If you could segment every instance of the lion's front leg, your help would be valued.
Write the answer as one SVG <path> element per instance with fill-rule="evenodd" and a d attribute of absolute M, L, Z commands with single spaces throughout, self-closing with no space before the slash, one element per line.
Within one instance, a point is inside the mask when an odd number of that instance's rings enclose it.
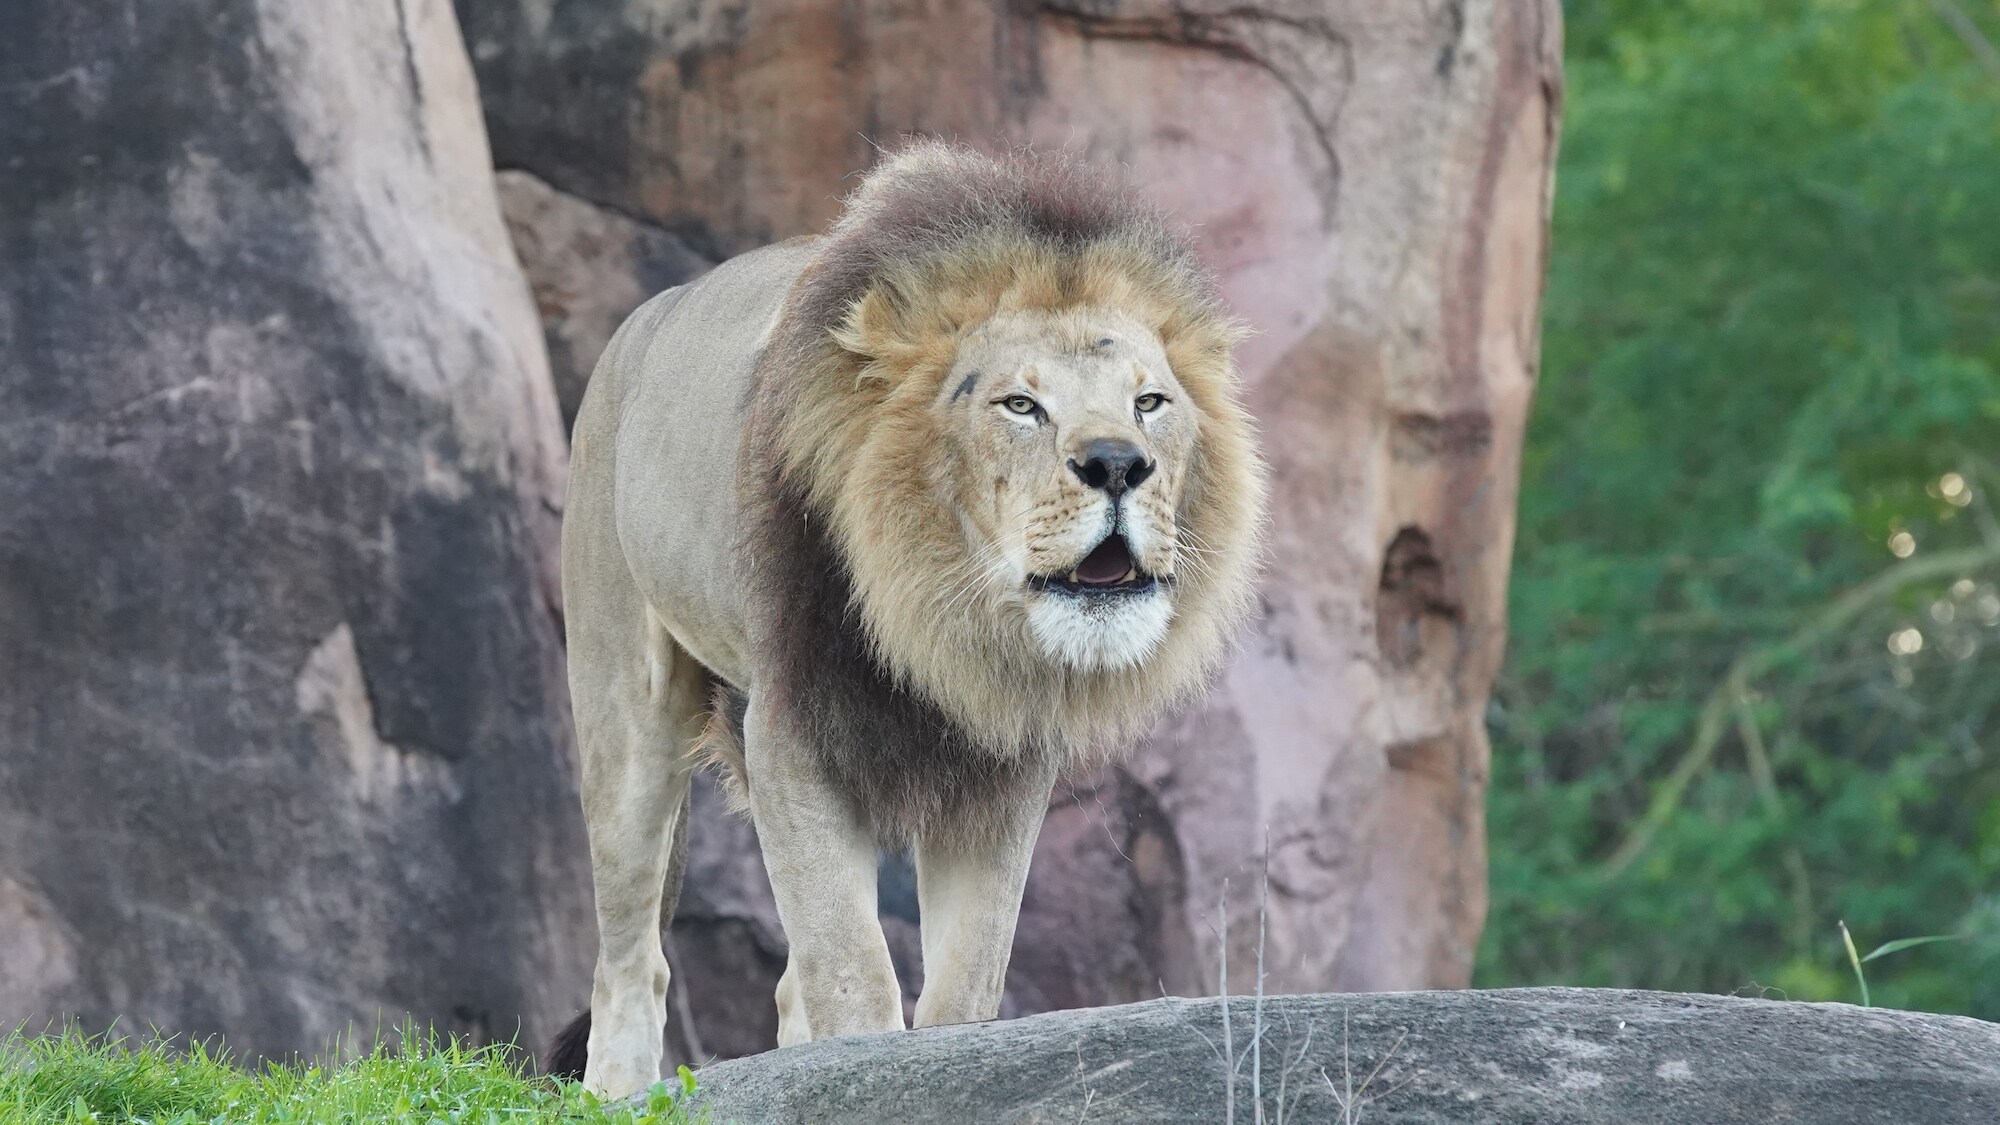
<path fill-rule="evenodd" d="M 903 1027 L 900 990 L 877 914 L 877 850 L 871 826 L 859 819 L 847 798 L 820 778 L 818 770 L 754 692 L 745 723 L 745 753 L 752 815 L 781 921 L 790 945 L 790 959 L 777 991 L 780 1046 L 843 1035 L 898 1030 Z"/>
<path fill-rule="evenodd" d="M 922 933 L 925 983 L 914 1013 L 918 1027 L 989 1020 L 997 1017 L 1026 877 L 1055 776 L 1053 767 L 1033 769 L 1003 800 L 977 834 L 968 833 L 964 825 L 946 825 L 916 841 L 915 854 Z"/>

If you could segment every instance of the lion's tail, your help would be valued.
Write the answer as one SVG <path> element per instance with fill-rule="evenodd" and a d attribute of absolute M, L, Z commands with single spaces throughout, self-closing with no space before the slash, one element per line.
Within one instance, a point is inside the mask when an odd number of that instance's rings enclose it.
<path fill-rule="evenodd" d="M 591 1027 L 591 1012 L 587 1007 L 583 1012 L 554 1036 L 543 1056 L 543 1069 L 548 1076 L 581 1082 L 584 1078 L 587 1060 L 587 1050 Z"/>
<path fill-rule="evenodd" d="M 715 685 L 705 724 L 694 744 L 693 752 L 699 764 L 714 770 L 723 789 L 729 811 L 746 817 L 748 813 L 748 780 L 743 748 L 743 730 L 747 701 L 744 695 L 718 681 Z"/>

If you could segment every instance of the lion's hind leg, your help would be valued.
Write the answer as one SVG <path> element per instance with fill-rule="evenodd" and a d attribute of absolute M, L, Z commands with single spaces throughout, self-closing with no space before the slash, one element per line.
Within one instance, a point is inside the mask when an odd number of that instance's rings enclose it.
<path fill-rule="evenodd" d="M 583 800 L 590 847 L 599 934 L 584 1081 L 594 1091 L 614 1098 L 645 1089 L 659 1079 L 669 972 L 661 941 L 661 928 L 672 908 L 684 859 L 689 789 L 694 762 L 690 750 L 702 726 L 709 689 L 709 673 L 673 641 L 657 616 L 641 603 L 624 607 L 630 615 L 609 613 L 602 602 L 586 611 L 597 620 L 571 620 L 569 657 L 581 761 Z"/>

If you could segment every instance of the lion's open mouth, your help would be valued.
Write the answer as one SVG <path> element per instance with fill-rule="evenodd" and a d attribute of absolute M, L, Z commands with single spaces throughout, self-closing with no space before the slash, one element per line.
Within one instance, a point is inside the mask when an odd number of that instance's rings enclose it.
<path fill-rule="evenodd" d="M 1141 569 L 1122 535 L 1114 533 L 1096 547 L 1067 574 L 1035 576 L 1030 581 L 1035 588 L 1078 594 L 1116 594 L 1142 592 L 1151 589 L 1155 583 L 1154 577 Z"/>

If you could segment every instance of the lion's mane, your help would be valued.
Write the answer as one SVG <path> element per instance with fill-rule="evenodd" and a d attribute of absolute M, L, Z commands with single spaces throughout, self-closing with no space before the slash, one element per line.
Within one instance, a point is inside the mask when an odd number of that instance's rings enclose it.
<path fill-rule="evenodd" d="M 907 147 L 867 175 L 788 297 L 755 376 L 738 477 L 746 516 L 742 550 L 752 591 L 749 627 L 760 691 L 774 691 L 794 733 L 892 841 L 946 818 L 976 831 L 984 792 L 1051 754 L 1072 771 L 1092 768 L 1132 739 L 1167 706 L 1190 697 L 1214 673 L 1250 604 L 1265 486 L 1230 352 L 1241 335 L 1184 235 L 1133 194 L 1072 161 L 1021 153 L 997 160 L 960 147 L 928 142 Z M 1198 408 L 1202 426 L 1177 517 L 1182 548 L 1173 625 L 1158 650 L 1135 669 L 1090 673 L 1062 667 L 1037 649 L 1024 627 L 958 605 L 940 585 L 966 573 L 966 544 L 939 467 L 930 405 L 948 374 L 960 332 L 1004 310 L 1056 310 L 1081 306 L 1117 309 L 1139 317 L 1158 334 L 1176 376 Z"/>

